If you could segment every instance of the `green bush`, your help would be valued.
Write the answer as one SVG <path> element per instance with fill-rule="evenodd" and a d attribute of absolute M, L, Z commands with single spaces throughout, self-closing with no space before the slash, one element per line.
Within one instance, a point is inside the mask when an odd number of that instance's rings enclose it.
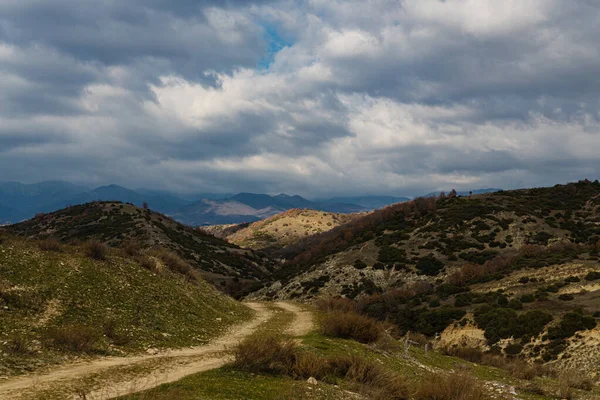
<path fill-rule="evenodd" d="M 591 271 L 586 275 L 584 279 L 588 281 L 592 281 L 600 279 L 600 272 L 596 271 Z"/>
<path fill-rule="evenodd" d="M 422 273 L 426 275 L 433 276 L 437 275 L 440 271 L 444 269 L 444 264 L 436 258 L 433 254 L 428 254 L 430 255 L 420 258 L 415 267 Z"/>
<path fill-rule="evenodd" d="M 593 317 L 584 315 L 581 311 L 576 311 L 574 312 L 570 312 L 564 315 L 559 325 L 548 328 L 548 338 L 552 340 L 569 338 L 579 331 L 593 329 L 597 324 L 596 320 Z"/>

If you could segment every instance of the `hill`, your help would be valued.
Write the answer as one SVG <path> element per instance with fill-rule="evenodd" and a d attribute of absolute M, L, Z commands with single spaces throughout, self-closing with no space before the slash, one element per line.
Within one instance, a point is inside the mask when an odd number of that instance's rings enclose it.
<path fill-rule="evenodd" d="M 393 204 L 405 202 L 412 199 L 405 197 L 383 196 L 360 196 L 358 197 L 336 197 L 328 200 L 327 202 L 332 203 L 347 203 L 356 204 L 364 207 L 369 210 L 373 210 L 385 207 Z"/>
<path fill-rule="evenodd" d="M 0 232 L 0 345 L 0 375 L 4 376 L 33 371 L 52 363 L 60 363 L 73 358 L 143 353 L 149 349 L 179 347 L 202 344 L 222 333 L 231 325 L 252 316 L 252 311 L 221 293 L 201 279 L 194 279 L 193 273 L 184 275 L 163 261 L 156 253 L 140 251 L 133 256 L 131 250 L 107 249 L 88 243 L 68 245 L 50 241 L 27 240 Z"/>
<path fill-rule="evenodd" d="M 230 198 L 214 200 L 205 199 L 182 208 L 172 215 L 175 219 L 190 225 L 200 226 L 254 222 L 270 217 L 291 209 L 302 208 L 335 213 L 353 213 L 365 211 L 368 209 L 360 205 L 341 203 L 312 202 L 299 196 L 290 196 L 283 194 L 272 196 L 264 194 L 241 193 Z"/>
<path fill-rule="evenodd" d="M 272 266 L 266 258 L 249 250 L 245 250 L 201 231 L 185 226 L 162 214 L 128 204 L 113 202 L 96 202 L 74 206 L 48 214 L 40 215 L 33 219 L 7 227 L 8 231 L 16 235 L 37 239 L 54 238 L 67 242 L 74 240 L 82 241 L 94 238 L 111 246 L 119 246 L 127 242 L 133 242 L 143 248 L 160 247 L 173 251 L 200 271 L 206 279 L 228 290 L 241 285 L 265 278 L 270 275 Z"/>
<path fill-rule="evenodd" d="M 497 348 L 515 352 L 534 360 L 567 363 L 576 362 L 599 373 L 600 352 L 589 350 L 600 346 L 598 331 L 587 332 L 600 316 L 600 285 L 600 182 L 583 181 L 554 187 L 501 192 L 459 198 L 452 193 L 448 197 L 418 199 L 379 210 L 325 233 L 311 237 L 280 252 L 291 261 L 280 271 L 279 280 L 254 294 L 254 298 L 298 299 L 311 300 L 319 297 L 340 295 L 363 302 L 361 306 L 369 315 L 394 322 L 401 328 L 429 335 L 444 334 L 455 339 L 452 343 L 473 343 L 487 350 Z M 538 324 L 525 333 L 519 330 L 530 318 Z M 582 351 L 582 340 L 589 342 L 588 352 Z"/>
<path fill-rule="evenodd" d="M 282 248 L 295 243 L 308 236 L 324 232 L 359 217 L 362 214 L 344 214 L 302 209 L 292 209 L 263 220 L 249 224 L 233 225 L 225 225 L 201 228 L 206 231 L 242 247 L 255 249 Z"/>

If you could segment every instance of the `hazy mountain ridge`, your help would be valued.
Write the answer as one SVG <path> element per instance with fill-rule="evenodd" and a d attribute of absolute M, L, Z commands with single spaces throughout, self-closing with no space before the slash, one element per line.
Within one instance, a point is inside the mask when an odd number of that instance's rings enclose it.
<path fill-rule="evenodd" d="M 41 212 L 52 212 L 73 205 L 83 204 L 96 201 L 117 201 L 142 206 L 145 202 L 152 209 L 172 216 L 180 222 L 191 225 L 207 225 L 233 223 L 254 222 L 293 208 L 309 208 L 323 211 L 349 213 L 365 211 L 364 207 L 354 204 L 313 202 L 297 195 L 293 196 L 282 194 L 274 196 L 263 194 L 242 193 L 224 198 L 220 195 L 207 193 L 205 198 L 191 200 L 168 192 L 143 189 L 133 190 L 117 185 L 103 186 L 90 190 L 83 186 L 58 181 L 35 184 L 23 184 L 16 182 L 0 183 L 0 221 L 13 223 L 28 219 Z"/>

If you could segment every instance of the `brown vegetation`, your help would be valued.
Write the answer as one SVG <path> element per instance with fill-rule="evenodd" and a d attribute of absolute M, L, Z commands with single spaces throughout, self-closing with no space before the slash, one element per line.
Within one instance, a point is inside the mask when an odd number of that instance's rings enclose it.
<path fill-rule="evenodd" d="M 294 341 L 271 335 L 256 335 L 248 338 L 234 348 L 234 356 L 233 367 L 244 371 L 288 376 L 298 379 L 306 379 L 310 377 L 332 383 L 337 383 L 337 379 L 344 379 L 355 385 L 359 391 L 376 400 L 403 400 L 408 398 L 410 391 L 405 379 L 400 375 L 390 372 L 379 364 L 358 356 L 338 356 L 324 357 L 298 347 Z"/>
<path fill-rule="evenodd" d="M 333 311 L 325 314 L 321 319 L 320 328 L 321 333 L 326 336 L 347 339 L 352 339 L 362 343 L 371 343 L 375 342 L 382 337 L 384 330 L 383 325 L 378 321 L 354 312 Z"/>
<path fill-rule="evenodd" d="M 49 347 L 54 347 L 69 351 L 78 352 L 92 352 L 95 350 L 95 346 L 100 337 L 100 334 L 92 328 L 84 325 L 76 324 L 70 324 L 51 328 L 45 331 L 43 337 L 43 344 Z"/>
<path fill-rule="evenodd" d="M 84 247 L 85 249 L 85 254 L 90 258 L 97 260 L 105 260 L 108 252 L 107 246 L 100 242 L 95 240 L 91 240 L 86 242 Z"/>
<path fill-rule="evenodd" d="M 420 400 L 485 400 L 493 398 L 477 380 L 467 374 L 459 373 L 452 373 L 450 374 L 436 374 L 422 379 L 417 391 L 416 398 Z"/>
<path fill-rule="evenodd" d="M 153 248 L 149 254 L 161 260 L 169 270 L 183 275 L 187 278 L 192 281 L 198 280 L 198 277 L 189 263 L 180 257 L 175 253 L 171 251 L 164 248 Z M 150 265 L 147 261 L 145 265 Z"/>
<path fill-rule="evenodd" d="M 62 252 L 63 248 L 61 243 L 59 240 L 52 238 L 48 238 L 50 239 L 40 240 L 38 244 L 39 249 L 43 251 Z"/>

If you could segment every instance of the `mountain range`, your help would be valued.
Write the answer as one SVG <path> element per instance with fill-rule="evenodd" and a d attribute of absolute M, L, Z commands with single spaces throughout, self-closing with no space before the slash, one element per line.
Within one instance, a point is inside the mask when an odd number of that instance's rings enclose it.
<path fill-rule="evenodd" d="M 119 201 L 141 206 L 145 203 L 153 210 L 169 215 L 179 222 L 194 226 L 202 226 L 222 224 L 235 224 L 259 221 L 288 210 L 297 208 L 339 213 L 352 213 L 372 211 L 393 204 L 409 201 L 409 197 L 376 196 L 337 197 L 312 201 L 297 195 L 278 194 L 274 195 L 247 193 L 229 194 L 204 193 L 189 195 L 182 195 L 163 191 L 144 189 L 129 189 L 115 184 L 94 188 L 62 181 L 49 181 L 33 184 L 25 184 L 17 182 L 0 182 L 0 224 L 15 223 L 32 217 L 38 213 L 49 213 L 73 205 L 83 204 L 95 201 Z M 471 192 L 475 194 L 497 191 L 500 189 L 482 189 Z M 435 192 L 425 196 L 437 195 Z M 462 196 L 470 192 L 461 192 Z"/>
<path fill-rule="evenodd" d="M 145 203 L 153 210 L 166 214 L 185 224 L 197 226 L 217 224 L 252 222 L 264 219 L 284 211 L 295 208 L 302 208 L 341 213 L 369 212 L 370 208 L 359 204 L 352 204 L 335 201 L 322 201 L 314 202 L 297 195 L 291 196 L 284 194 L 273 196 L 265 194 L 240 193 L 236 195 L 222 195 L 210 193 L 197 195 L 198 197 L 185 197 L 167 192 L 144 189 L 133 190 L 117 185 L 102 186 L 93 189 L 83 186 L 60 181 L 52 181 L 33 184 L 24 184 L 17 182 L 0 183 L 0 223 L 15 223 L 32 217 L 36 214 L 52 212 L 71 205 L 83 204 L 95 201 L 119 201 L 141 206 Z"/>

